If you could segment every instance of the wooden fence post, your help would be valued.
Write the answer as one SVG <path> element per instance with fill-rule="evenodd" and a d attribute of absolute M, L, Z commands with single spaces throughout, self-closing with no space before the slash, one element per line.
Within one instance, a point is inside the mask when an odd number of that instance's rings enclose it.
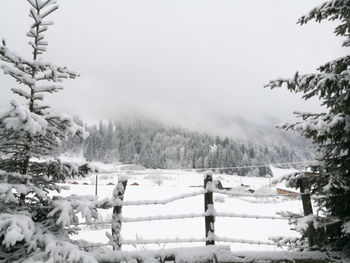
<path fill-rule="evenodd" d="M 95 196 L 97 196 L 98 182 L 98 175 L 96 172 L 95 179 Z"/>
<path fill-rule="evenodd" d="M 212 237 L 215 234 L 214 229 L 215 217 L 213 216 L 205 216 L 205 237 L 208 238 Z M 213 192 L 210 191 L 204 194 L 204 208 L 205 212 L 212 210 L 214 205 L 213 202 Z M 206 189 L 208 184 L 213 184 L 213 175 L 212 171 L 206 171 L 204 175 L 204 189 Z M 205 245 L 215 245 L 215 241 L 213 240 L 207 240 Z"/>
<path fill-rule="evenodd" d="M 122 224 L 121 220 L 122 214 L 122 205 L 117 205 L 113 207 L 112 226 L 112 242 L 113 250 L 121 250 L 122 243 L 121 240 L 121 228 Z M 118 183 L 113 192 L 113 196 L 115 201 L 123 201 L 124 197 L 125 190 L 127 185 L 127 179 L 125 178 L 120 178 L 122 177 L 118 178 Z"/>
<path fill-rule="evenodd" d="M 305 216 L 307 216 L 313 214 L 313 212 L 310 194 L 309 195 L 310 187 L 307 179 L 304 174 L 304 176 L 299 179 L 298 180 L 298 184 L 300 188 L 301 198 L 303 207 L 304 215 Z M 309 242 L 309 246 L 312 247 L 317 244 L 316 243 L 316 234 L 315 229 L 312 223 L 308 226 L 307 234 Z"/>

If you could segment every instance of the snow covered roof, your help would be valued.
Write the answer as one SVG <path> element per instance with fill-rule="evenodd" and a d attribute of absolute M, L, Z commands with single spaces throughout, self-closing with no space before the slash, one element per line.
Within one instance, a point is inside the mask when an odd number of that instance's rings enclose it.
<path fill-rule="evenodd" d="M 274 187 L 286 190 L 293 192 L 297 192 L 297 189 L 289 187 L 286 186 L 286 181 L 282 179 L 285 177 L 286 177 L 292 173 L 294 173 L 299 172 L 299 171 L 293 168 L 285 169 L 280 168 L 271 166 L 272 178 L 273 176 L 274 181 L 281 181 L 277 183 L 273 183 Z"/>

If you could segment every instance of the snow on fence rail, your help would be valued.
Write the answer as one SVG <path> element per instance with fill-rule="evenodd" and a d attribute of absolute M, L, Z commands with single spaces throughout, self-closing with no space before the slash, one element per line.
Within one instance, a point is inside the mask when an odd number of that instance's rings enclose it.
<path fill-rule="evenodd" d="M 264 219 L 288 220 L 292 218 L 288 217 L 266 216 L 257 215 L 243 214 L 231 213 L 219 212 L 207 210 L 206 212 L 202 213 L 191 213 L 187 214 L 171 215 L 166 215 L 150 216 L 146 217 L 130 218 L 122 217 L 121 220 L 123 222 L 134 222 L 151 221 L 160 220 L 181 219 L 193 218 L 210 216 L 221 217 L 242 218 Z"/>
<path fill-rule="evenodd" d="M 284 220 L 289 220 L 293 217 L 279 216 L 266 216 L 247 214 L 230 213 L 222 212 L 210 211 L 202 213 L 193 213 L 173 215 L 162 215 L 142 217 L 131 218 L 127 217 L 120 217 L 121 222 L 143 222 L 147 221 L 166 220 L 185 219 L 202 217 L 209 216 L 221 217 L 232 218 L 244 218 L 261 219 Z M 78 224 L 81 225 L 105 224 L 112 224 L 114 220 L 109 220 L 107 221 L 103 221 L 85 222 Z"/>
<path fill-rule="evenodd" d="M 124 240 L 123 239 L 122 244 L 132 245 L 145 244 L 156 244 L 163 243 L 167 244 L 172 243 L 192 243 L 203 242 L 212 241 L 236 243 L 254 244 L 259 245 L 275 245 L 273 242 L 265 241 L 248 240 L 242 239 L 229 238 L 214 236 L 214 235 L 207 238 L 185 238 L 163 239 L 147 239 L 139 238 L 135 240 Z"/>
<path fill-rule="evenodd" d="M 199 191 L 190 193 L 173 196 L 173 197 L 161 200 L 145 200 L 131 201 L 127 201 L 117 200 L 113 203 L 116 205 L 125 206 L 130 206 L 149 205 L 156 205 L 160 204 L 164 205 L 168 203 L 183 199 L 200 195 L 207 193 L 207 190 L 203 190 Z"/>
<path fill-rule="evenodd" d="M 122 201 L 118 200 L 113 203 L 114 205 L 125 206 L 130 206 L 153 205 L 163 205 L 176 201 L 190 197 L 192 197 L 205 194 L 209 192 L 217 193 L 220 194 L 224 194 L 233 197 L 233 196 L 238 197 L 291 197 L 296 195 L 300 196 L 304 194 L 305 193 L 281 194 L 257 194 L 251 193 L 253 194 L 235 193 L 230 191 L 217 189 L 214 185 L 214 187 L 210 187 L 210 189 L 207 188 L 207 189 L 195 192 L 179 195 L 169 198 L 161 200 L 144 200 L 126 201 Z"/>
<path fill-rule="evenodd" d="M 304 194 L 305 193 L 281 194 L 259 194 L 251 193 L 253 194 L 243 193 L 236 193 L 226 190 L 217 189 L 215 186 L 212 185 L 208 187 L 211 189 L 206 189 L 209 191 L 215 193 L 227 195 L 233 197 L 233 196 L 240 197 L 279 197 L 283 196 L 287 197 L 291 197 L 296 195 L 300 196 Z"/>
<path fill-rule="evenodd" d="M 268 216 L 221 212 L 217 212 L 214 207 L 213 193 L 222 194 L 232 196 L 267 197 L 281 196 L 281 195 L 261 194 L 248 194 L 234 193 L 230 191 L 217 189 L 213 181 L 213 172 L 209 170 L 204 173 L 204 189 L 200 191 L 174 196 L 163 200 L 151 200 L 129 201 L 123 201 L 127 182 L 127 177 L 120 177 L 118 183 L 114 189 L 112 203 L 114 205 L 113 212 L 113 219 L 109 221 L 100 221 L 81 223 L 89 225 L 96 224 L 112 224 L 112 235 L 109 235 L 110 242 L 103 244 L 100 243 L 83 246 L 84 247 L 90 247 L 113 246 L 113 250 L 121 250 L 122 244 L 128 245 L 147 244 L 172 243 L 204 242 L 208 245 L 215 245 L 215 241 L 221 242 L 240 243 L 263 245 L 276 245 L 276 243 L 268 241 L 262 241 L 238 239 L 225 237 L 219 237 L 215 235 L 215 217 L 240 218 L 265 219 L 278 220 L 288 220 L 296 218 L 288 215 L 276 216 Z M 201 238 L 185 238 L 163 239 L 143 239 L 139 238 L 135 240 L 124 240 L 121 236 L 121 226 L 123 222 L 136 222 L 162 220 L 179 219 L 197 218 L 200 217 L 205 217 L 205 237 Z M 204 194 L 204 204 L 205 208 L 203 213 L 193 213 L 173 215 L 162 215 L 142 217 L 132 218 L 122 217 L 122 206 L 149 205 L 164 205 L 175 201 Z M 305 216 L 310 214 L 310 207 L 306 207 L 311 204 L 309 192 L 303 185 L 300 195 L 302 199 Z M 309 231 L 309 239 L 310 247 L 313 243 L 313 233 Z M 289 194 L 284 194 L 282 196 L 292 196 Z"/>

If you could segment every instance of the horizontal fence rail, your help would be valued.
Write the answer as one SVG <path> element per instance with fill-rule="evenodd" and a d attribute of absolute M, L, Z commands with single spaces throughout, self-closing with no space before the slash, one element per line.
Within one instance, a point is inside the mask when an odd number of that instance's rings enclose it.
<path fill-rule="evenodd" d="M 121 245 L 133 245 L 133 246 L 145 244 L 189 243 L 204 242 L 208 245 L 215 245 L 215 242 L 241 243 L 259 245 L 269 245 L 291 247 L 291 244 L 279 244 L 279 242 L 250 240 L 225 237 L 220 237 L 215 235 L 215 218 L 241 218 L 273 220 L 291 220 L 297 218 L 299 215 L 282 214 L 281 216 L 259 215 L 251 214 L 243 214 L 231 212 L 220 212 L 215 210 L 214 203 L 213 194 L 223 194 L 228 196 L 241 197 L 279 197 L 284 196 L 288 197 L 302 196 L 303 206 L 306 201 L 310 202 L 310 195 L 307 187 L 303 187 L 301 193 L 285 194 L 254 194 L 236 193 L 231 191 L 219 189 L 213 183 L 213 171 L 206 171 L 204 174 L 204 189 L 199 191 L 178 195 L 161 200 L 146 200 L 124 201 L 124 195 L 127 185 L 127 181 L 126 177 L 121 177 L 113 192 L 114 199 L 109 200 L 114 205 L 113 214 L 113 219 L 108 221 L 98 221 L 81 223 L 78 225 L 89 225 L 108 224 L 112 226 L 112 235 L 109 235 L 110 240 L 107 244 L 99 243 L 82 245 L 82 248 L 95 247 L 112 246 L 114 250 L 121 250 Z M 122 239 L 121 235 L 121 227 L 122 223 L 140 222 L 162 220 L 174 220 L 194 218 L 201 218 L 205 217 L 205 237 L 201 238 L 166 238 L 150 239 L 138 238 L 135 240 Z M 122 206 L 129 206 L 154 205 L 165 205 L 172 202 L 192 197 L 198 196 L 204 195 L 204 212 L 200 213 L 173 214 L 136 217 L 122 217 Z M 308 208 L 307 212 L 309 216 L 312 211 Z"/>
<path fill-rule="evenodd" d="M 194 243 L 198 242 L 215 241 L 221 242 L 238 243 L 252 244 L 259 245 L 276 245 L 275 243 L 267 241 L 259 241 L 253 240 L 239 239 L 231 238 L 219 237 L 214 235 L 207 238 L 180 238 L 166 239 L 168 238 L 160 239 L 145 239 L 141 238 L 134 240 L 122 240 L 122 244 L 128 245 L 149 244 L 157 244 L 162 243 L 166 244 L 175 243 Z"/>
<path fill-rule="evenodd" d="M 129 245 L 136 245 L 159 244 L 164 244 L 187 243 L 197 243 L 201 242 L 212 241 L 232 243 L 239 243 L 257 245 L 261 245 L 276 246 L 276 243 L 268 241 L 262 241 L 245 239 L 241 239 L 222 237 L 212 235 L 208 238 L 162 238 L 154 239 L 138 238 L 133 240 L 131 239 L 122 239 L 120 244 Z M 94 243 L 90 244 L 78 246 L 81 248 L 99 247 L 112 246 L 112 243 Z M 281 244 L 281 246 L 290 247 L 290 245 L 285 244 Z"/>
<path fill-rule="evenodd" d="M 203 217 L 207 216 L 211 216 L 227 218 L 240 218 L 261 219 L 284 220 L 289 220 L 295 217 L 275 216 L 256 215 L 248 214 L 229 213 L 225 212 L 219 212 L 213 211 L 215 212 L 193 213 L 186 214 L 170 215 L 159 215 L 155 216 L 137 217 L 133 218 L 125 217 L 120 218 L 121 222 L 142 222 L 149 221 L 166 220 L 185 219 Z M 108 224 L 112 224 L 113 220 L 109 220 L 107 221 L 100 221 L 84 222 L 78 224 L 80 225 L 87 225 Z"/>
<path fill-rule="evenodd" d="M 130 206 L 150 205 L 163 205 L 179 200 L 185 199 L 187 198 L 205 194 L 206 192 L 207 194 L 207 190 L 200 190 L 202 191 L 193 192 L 191 193 L 178 195 L 173 197 L 161 200 L 147 200 L 127 201 L 122 201 L 118 200 L 115 202 L 114 203 L 115 205 Z"/>
<path fill-rule="evenodd" d="M 204 190 L 199 191 L 185 194 L 178 195 L 173 197 L 161 200 L 144 200 L 126 201 L 122 201 L 118 200 L 112 203 L 115 205 L 128 206 L 154 205 L 164 205 L 169 203 L 172 202 L 196 196 L 205 194 L 209 192 L 226 195 L 236 197 L 292 197 L 298 195 L 296 196 L 308 195 L 308 193 L 304 193 L 282 194 L 258 194 L 250 193 L 252 194 L 246 193 L 236 193 L 231 191 L 218 189 L 214 186 L 210 186 L 210 187 Z"/>
<path fill-rule="evenodd" d="M 287 197 L 298 196 L 303 195 L 299 193 L 287 194 L 256 194 L 252 193 L 252 194 L 239 193 L 231 192 L 232 191 L 218 189 L 214 186 L 215 187 L 210 187 L 210 189 L 208 189 L 208 191 L 219 194 L 227 195 L 232 197 L 236 196 L 237 197 L 283 197 L 283 196 Z"/>

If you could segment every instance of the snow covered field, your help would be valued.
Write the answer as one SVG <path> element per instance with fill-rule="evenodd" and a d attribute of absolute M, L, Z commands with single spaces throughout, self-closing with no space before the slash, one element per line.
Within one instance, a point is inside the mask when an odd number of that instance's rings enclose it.
<path fill-rule="evenodd" d="M 124 201 L 138 200 L 165 199 L 177 195 L 203 190 L 203 175 L 194 171 L 172 170 L 123 170 L 123 166 L 113 165 L 98 166 L 103 170 L 98 176 L 98 198 L 111 197 L 114 187 L 111 183 L 116 184 L 120 175 L 129 175 L 128 185 L 126 189 Z M 198 218 L 150 221 L 142 222 L 125 222 L 122 226 L 122 239 L 148 239 L 205 238 L 204 217 Z M 220 237 L 261 241 L 269 241 L 268 237 L 283 236 L 298 236 L 297 232 L 291 231 L 287 220 L 236 218 L 223 218 L 217 217 L 215 224 L 215 234 Z M 302 205 L 300 199 L 294 199 L 283 197 L 231 197 L 218 194 L 213 194 L 216 212 L 224 212 L 255 215 L 276 216 L 276 212 L 283 211 L 302 212 Z M 204 199 L 203 194 L 169 203 L 165 205 L 123 206 L 123 217 L 131 218 L 161 215 L 174 215 L 204 212 Z M 252 189 L 258 194 L 276 194 L 275 186 L 269 186 L 271 178 L 241 177 L 235 175 L 215 174 L 213 179 L 219 179 L 224 187 L 231 187 L 237 192 L 248 193 L 247 189 Z M 86 195 L 95 195 L 95 175 L 90 175 L 89 177 L 71 180 L 66 183 L 71 188 L 62 192 L 64 196 L 73 194 Z M 95 229 L 91 226 L 82 226 L 83 230 L 74 238 L 103 243 L 109 242 L 105 232 L 111 232 L 109 224 Z M 123 245 L 123 250 L 131 250 L 148 248 L 153 249 L 194 246 L 200 246 L 204 243 L 177 243 L 175 244 L 163 244 L 147 245 L 143 244 L 135 246 Z M 279 250 L 281 249 L 270 245 L 257 245 L 237 243 L 227 243 L 217 242 L 218 245 L 230 245 L 232 251 L 253 250 Z M 100 211 L 101 220 L 111 220 L 112 214 L 112 209 Z M 274 176 L 292 171 L 272 168 Z"/>

